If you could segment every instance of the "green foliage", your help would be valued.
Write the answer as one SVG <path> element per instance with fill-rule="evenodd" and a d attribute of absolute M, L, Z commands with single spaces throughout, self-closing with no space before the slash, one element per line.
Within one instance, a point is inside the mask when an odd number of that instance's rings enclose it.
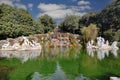
<path fill-rule="evenodd" d="M 94 23 L 95 25 L 96 21 L 96 17 L 97 13 L 95 12 L 92 12 L 88 13 L 83 16 L 82 17 L 79 21 L 79 27 L 87 26 L 91 23 Z"/>
<path fill-rule="evenodd" d="M 91 24 L 87 27 L 85 27 L 81 28 L 82 38 L 81 42 L 82 40 L 83 42 L 82 43 L 84 47 L 88 41 L 93 39 L 93 40 L 97 37 L 98 33 L 98 28 L 97 30 L 96 24 Z"/>
<path fill-rule="evenodd" d="M 119 31 L 118 29 L 116 33 L 115 31 L 115 35 L 114 38 L 115 40 L 120 42 L 120 28 Z"/>
<path fill-rule="evenodd" d="M 112 41 L 113 41 L 114 38 L 113 37 L 115 34 L 115 32 L 114 32 L 110 29 L 106 31 L 104 31 L 104 35 L 107 40 Z"/>
<path fill-rule="evenodd" d="M 2 4 L 1 6 L 0 4 L 1 16 L 0 21 L 7 22 L 11 22 L 12 23 L 22 25 L 20 24 L 24 25 L 33 26 L 33 21 L 32 16 L 28 13 L 29 12 L 23 9 L 17 9 L 7 5 Z"/>
<path fill-rule="evenodd" d="M 37 21 L 35 21 L 33 27 L 34 27 L 34 31 L 37 35 L 38 34 L 44 33 L 44 28 L 43 30 L 44 25 L 41 23 Z"/>
<path fill-rule="evenodd" d="M 34 26 L 32 17 L 26 10 L 22 9 L 17 9 L 7 5 L 2 4 L 1 6 L 0 4 L 0 12 L 1 10 L 0 17 L 0 39 L 3 39 L 9 37 L 16 37 L 24 35 L 28 35 L 36 33 L 34 31 Z"/>
<path fill-rule="evenodd" d="M 0 64 L 0 73 L 2 74 L 0 78 L 0 79 L 4 79 L 3 80 L 7 78 L 9 80 L 31 80 L 31 76 L 32 76 L 34 72 L 38 72 L 43 76 L 40 76 L 44 79 L 47 79 L 48 77 L 52 77 L 52 79 L 56 77 L 57 75 L 55 74 L 57 67 L 56 69 L 57 64 L 55 63 L 59 63 L 60 67 L 59 72 L 64 71 L 61 73 L 64 73 L 67 79 L 72 80 L 76 80 L 74 79 L 79 78 L 80 80 L 81 74 L 85 77 L 87 77 L 91 79 L 92 80 L 97 80 L 95 79 L 102 80 L 109 80 L 109 77 L 112 76 L 119 76 L 120 74 L 120 56 L 119 52 L 116 58 L 112 53 L 109 53 L 109 56 L 106 56 L 104 59 L 100 60 L 99 59 L 97 53 L 95 53 L 93 57 L 89 56 L 87 53 L 87 51 L 82 50 L 78 51 L 75 49 L 71 49 L 66 51 L 62 51 L 65 53 L 59 54 L 57 51 L 57 54 L 50 56 L 52 55 L 48 54 L 50 52 L 54 50 L 54 48 L 47 53 L 45 53 L 40 56 L 35 59 L 31 59 L 25 62 L 26 63 L 21 63 L 20 60 L 16 59 L 1 59 Z"/>
<path fill-rule="evenodd" d="M 7 22 L 0 22 L 0 37 L 2 38 L 11 37 L 15 37 L 19 36 L 24 35 L 34 34 L 33 30 L 35 29 L 31 26 L 24 25 L 14 24 L 10 22 L 6 23 Z"/>
<path fill-rule="evenodd" d="M 120 42 L 118 42 L 117 46 L 120 47 Z"/>
<path fill-rule="evenodd" d="M 120 17 L 119 19 L 120 12 L 119 14 L 120 10 L 120 1 L 118 0 L 115 1 L 114 3 L 114 1 L 104 9 L 97 15 L 97 20 L 102 26 L 101 27 L 101 31 L 105 31 L 109 29 L 112 29 L 116 30 L 120 29 L 120 25 L 119 27 L 120 23 Z"/>
<path fill-rule="evenodd" d="M 47 15 L 42 15 L 44 16 L 39 17 L 37 21 L 39 23 L 37 24 L 42 24 L 43 26 L 44 33 L 46 33 L 53 30 L 56 26 L 56 24 L 54 20 L 53 21 L 53 17 L 52 19 L 51 17 Z"/>
<path fill-rule="evenodd" d="M 109 40 L 110 41 L 115 41 L 113 40 L 120 41 L 120 30 L 114 31 L 111 29 L 110 29 L 104 32 L 104 34 L 105 38 Z"/>
<path fill-rule="evenodd" d="M 3 4 L 1 4 L 0 7 L 0 39 L 4 39 L 10 37 L 14 38 L 20 36 L 24 35 L 26 36 L 34 34 L 38 34 L 42 33 L 46 32 L 45 33 L 53 29 L 54 29 L 54 28 L 56 25 L 54 20 L 50 17 L 46 15 L 45 15 L 41 17 L 36 21 L 34 21 L 32 17 L 29 13 L 29 12 L 23 9 L 17 9 L 7 5 Z"/>
<path fill-rule="evenodd" d="M 65 20 L 62 22 L 61 23 L 59 27 L 64 31 L 66 31 L 72 33 L 77 33 L 78 30 L 79 32 L 79 24 L 78 24 L 80 17 L 79 16 L 71 15 L 70 16 L 66 16 Z"/>
<path fill-rule="evenodd" d="M 87 14 L 84 15 L 79 21 L 79 25 L 80 27 L 84 26 L 88 26 L 90 23 L 94 23 L 95 24 L 99 27 L 99 35 L 100 35 L 106 38 L 107 40 L 107 38 L 111 40 L 111 41 L 116 40 L 119 40 L 119 37 L 116 36 L 118 36 L 117 34 L 119 33 L 115 33 L 120 29 L 120 17 L 119 19 L 120 11 L 120 0 L 115 0 L 113 1 L 106 7 L 101 11 L 96 13 L 97 12 L 91 12 Z M 112 37 L 112 40 L 111 39 Z"/>

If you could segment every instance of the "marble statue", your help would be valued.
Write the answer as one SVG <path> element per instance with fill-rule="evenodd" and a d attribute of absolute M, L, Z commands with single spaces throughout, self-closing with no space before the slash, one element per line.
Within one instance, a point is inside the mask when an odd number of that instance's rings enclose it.
<path fill-rule="evenodd" d="M 109 49 L 110 50 L 115 49 L 119 49 L 117 46 L 117 41 L 115 41 L 111 44 L 113 45 L 109 45 L 108 39 L 106 42 L 105 39 L 101 37 L 97 37 L 97 45 L 94 45 L 94 41 L 93 40 L 89 41 L 88 40 L 87 46 L 86 44 L 87 49 L 103 49 L 101 50 L 105 49 Z"/>
<path fill-rule="evenodd" d="M 23 41 L 21 45 L 19 42 L 14 42 L 13 46 L 12 44 L 11 46 L 9 41 L 6 42 L 8 43 L 3 44 L 1 49 L 0 50 L 28 50 L 41 49 L 41 47 L 40 42 L 39 44 L 36 40 L 28 41 L 30 40 L 26 37 L 24 36 L 20 37 L 24 40 Z"/>
<path fill-rule="evenodd" d="M 112 49 L 119 49 L 117 46 L 117 41 L 114 41 L 111 46 Z"/>
<path fill-rule="evenodd" d="M 91 49 L 97 48 L 98 48 L 98 47 L 94 45 L 94 41 L 92 40 L 87 43 L 87 48 L 89 49 L 93 48 Z"/>

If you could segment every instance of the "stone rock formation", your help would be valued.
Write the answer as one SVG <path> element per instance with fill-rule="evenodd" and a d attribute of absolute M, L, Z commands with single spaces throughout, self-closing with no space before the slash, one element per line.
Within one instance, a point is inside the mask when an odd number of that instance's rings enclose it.
<path fill-rule="evenodd" d="M 25 36 L 22 36 L 21 39 L 19 39 L 18 42 L 17 39 L 13 39 L 13 40 L 6 40 L 6 41 L 4 41 L 5 43 L 4 44 L 1 44 L 1 49 L 0 50 L 34 50 L 34 49 L 41 49 L 41 45 L 40 45 L 41 44 L 36 41 L 36 40 L 31 40 L 30 42 L 29 39 L 26 37 Z M 21 40 L 19 41 L 19 40 Z M 2 41 L 2 42 L 4 42 Z M 21 42 L 20 42 L 21 41 Z"/>

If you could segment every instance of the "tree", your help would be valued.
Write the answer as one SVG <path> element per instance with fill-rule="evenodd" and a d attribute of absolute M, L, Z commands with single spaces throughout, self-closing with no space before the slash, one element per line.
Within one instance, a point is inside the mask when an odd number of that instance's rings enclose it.
<path fill-rule="evenodd" d="M 44 15 L 38 18 L 39 23 L 43 25 L 44 34 L 45 33 L 46 33 L 53 30 L 56 26 L 56 24 L 52 17 L 51 17 L 47 15 Z"/>
<path fill-rule="evenodd" d="M 59 27 L 64 31 L 72 33 L 76 33 L 78 32 L 75 32 L 79 30 L 79 26 L 78 21 L 79 23 L 80 16 L 70 15 L 71 16 L 66 16 L 65 20 L 62 22 L 61 23 Z"/>
<path fill-rule="evenodd" d="M 20 24 L 25 25 L 33 26 L 33 21 L 34 21 L 32 17 L 29 13 L 29 12 L 23 9 L 17 9 L 8 5 L 2 4 L 1 6 L 0 4 L 0 8 L 1 14 L 0 12 L 1 17 L 0 20 L 6 22 L 10 22 L 15 24 L 19 24 L 20 26 Z"/>
<path fill-rule="evenodd" d="M 110 41 L 113 41 L 114 40 L 113 36 L 115 36 L 115 31 L 114 33 L 111 29 L 107 29 L 109 30 L 104 31 L 103 35 L 106 37 L 104 38 Z"/>
<path fill-rule="evenodd" d="M 91 12 L 86 14 L 80 19 L 79 24 L 80 27 L 85 26 L 87 26 L 91 23 L 97 24 L 97 26 L 98 26 L 100 30 L 98 31 L 100 31 L 100 35 L 104 36 L 105 38 L 104 33 L 105 32 L 110 30 L 108 29 L 111 29 L 115 31 L 118 31 L 116 30 L 120 29 L 120 25 L 119 27 L 120 23 L 120 17 L 119 19 L 120 11 L 120 0 L 113 0 L 110 4 L 103 9 L 103 10 L 96 13 L 97 12 Z"/>
<path fill-rule="evenodd" d="M 96 24 L 91 24 L 87 27 L 85 27 L 81 28 L 82 38 L 81 37 L 82 40 L 80 41 L 83 41 L 82 44 L 85 48 L 86 44 L 89 40 L 93 40 L 97 37 L 98 33 L 98 28 L 97 30 Z"/>
<path fill-rule="evenodd" d="M 1 11 L 0 16 L 0 39 L 4 39 L 8 37 L 10 37 L 14 38 L 19 36 L 26 35 L 34 34 L 36 33 L 35 30 L 34 25 L 34 21 L 32 17 L 28 12 L 29 11 L 27 11 L 23 9 L 17 9 L 12 7 L 8 5 L 3 4 L 1 5 L 0 6 L 0 13 Z"/>
<path fill-rule="evenodd" d="M 114 38 L 115 40 L 120 42 L 120 28 L 119 31 L 118 29 L 116 33 L 115 31 L 115 35 Z"/>
<path fill-rule="evenodd" d="M 39 34 L 44 33 L 44 28 L 43 30 L 44 26 L 39 20 L 38 20 L 34 22 L 34 30 L 36 34 Z"/>

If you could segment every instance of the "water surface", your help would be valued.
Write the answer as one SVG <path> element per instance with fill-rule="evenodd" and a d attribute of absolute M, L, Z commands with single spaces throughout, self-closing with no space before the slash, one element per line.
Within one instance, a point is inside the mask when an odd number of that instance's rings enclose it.
<path fill-rule="evenodd" d="M 115 50 L 114 51 L 100 50 L 84 50 L 80 49 L 64 48 L 45 48 L 41 51 L 37 50 L 29 51 L 1 51 L 0 54 L 0 80 L 109 80 L 109 77 L 112 76 L 116 76 L 120 77 L 120 52 Z"/>

